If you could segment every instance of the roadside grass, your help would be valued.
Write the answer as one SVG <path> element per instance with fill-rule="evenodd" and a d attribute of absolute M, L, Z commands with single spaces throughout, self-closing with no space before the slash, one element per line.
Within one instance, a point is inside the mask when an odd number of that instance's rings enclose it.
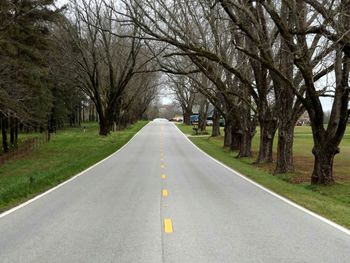
<path fill-rule="evenodd" d="M 179 125 L 180 130 L 187 135 L 192 134 L 188 138 L 200 148 L 213 157 L 269 189 L 291 200 L 308 209 L 350 229 L 350 133 L 348 129 L 340 146 L 342 152 L 336 156 L 334 164 L 334 171 L 336 182 L 333 186 L 313 186 L 309 183 L 313 165 L 313 156 L 311 152 L 313 141 L 310 127 L 295 127 L 295 133 L 294 148 L 295 172 L 283 175 L 272 175 L 274 164 L 254 166 L 255 157 L 258 150 L 259 134 L 255 136 L 252 149 L 255 154 L 254 158 L 235 158 L 236 153 L 223 148 L 223 136 L 214 138 L 209 136 L 193 136 L 191 126 Z M 274 149 L 276 149 L 277 141 L 276 139 Z"/>
<path fill-rule="evenodd" d="M 193 126 L 190 125 L 178 124 L 177 123 L 178 127 L 181 127 L 181 130 L 186 134 L 190 136 L 203 136 L 203 134 L 198 134 L 196 135 L 193 129 Z M 205 135 L 210 136 L 212 132 L 212 126 L 207 126 L 206 128 L 207 134 Z M 221 134 L 224 134 L 224 127 L 220 127 L 220 130 Z"/>
<path fill-rule="evenodd" d="M 83 125 L 87 128 L 85 134 L 81 128 L 69 128 L 59 131 L 54 135 L 49 143 L 41 144 L 35 147 L 31 153 L 23 158 L 8 161 L 0 165 L 0 212 L 10 208 L 32 197 L 53 187 L 66 180 L 116 151 L 131 139 L 141 128 L 147 124 L 147 121 L 140 121 L 124 130 L 115 132 L 108 136 L 104 137 L 98 135 L 98 124 L 94 123 L 87 123 Z M 23 137 L 39 136 L 38 135 L 23 135 Z"/>

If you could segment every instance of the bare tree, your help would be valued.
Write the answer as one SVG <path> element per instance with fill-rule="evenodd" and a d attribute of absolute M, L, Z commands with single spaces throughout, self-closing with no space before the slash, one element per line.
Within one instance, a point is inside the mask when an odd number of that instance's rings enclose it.
<path fill-rule="evenodd" d="M 183 114 L 183 120 L 184 124 L 189 125 L 191 124 L 190 119 L 190 117 L 193 113 L 193 107 L 195 102 L 196 96 L 197 91 L 191 83 L 189 78 L 185 76 L 176 76 L 169 75 L 170 84 L 170 88 L 174 93 L 176 97 L 176 99 L 179 103 L 181 106 Z"/>
<path fill-rule="evenodd" d="M 234 55 L 234 51 L 230 46 L 230 37 L 222 33 L 229 31 L 230 25 L 224 19 L 220 19 L 221 15 L 217 7 L 214 11 L 207 2 L 182 2 L 178 1 L 171 3 L 164 1 L 157 1 L 150 0 L 146 1 L 124 1 L 128 11 L 127 17 L 132 22 L 136 24 L 147 34 L 143 37 L 148 40 L 160 41 L 177 48 L 177 52 L 172 50 L 167 56 L 186 56 L 216 85 L 220 82 L 220 93 L 225 92 L 226 95 L 220 94 L 219 99 L 243 95 L 234 90 L 237 88 L 250 88 L 250 92 L 253 91 L 253 86 L 251 81 L 245 78 L 251 74 L 245 75 L 237 69 L 242 61 L 237 61 Z M 225 145 L 230 145 L 237 149 L 237 139 L 232 143 L 231 138 L 241 137 L 244 133 L 242 129 L 236 129 L 232 132 L 231 120 L 235 118 L 232 104 L 225 109 L 229 109 L 225 115 L 226 120 Z M 226 73 L 221 72 L 224 63 L 229 72 L 236 77 L 236 81 L 245 83 L 243 85 L 228 86 L 229 81 L 225 79 Z M 226 103 L 237 104 L 237 99 L 226 99 Z M 243 122 L 234 120 L 235 125 Z M 243 99 L 244 103 L 249 102 L 249 100 Z M 220 38 L 224 35 L 224 39 Z"/>
<path fill-rule="evenodd" d="M 259 53 L 242 48 L 241 50 L 267 67 L 272 74 L 274 85 L 285 85 L 297 98 L 307 110 L 311 120 L 314 142 L 315 167 L 312 176 L 312 183 L 328 184 L 333 182 L 332 169 L 334 155 L 339 152 L 338 146 L 344 133 L 348 116 L 347 104 L 348 100 L 348 62 L 344 45 L 334 41 L 336 37 L 340 40 L 341 32 L 346 35 L 345 27 L 335 26 L 333 20 L 336 9 L 338 13 L 337 24 L 347 25 L 348 22 L 345 15 L 348 8 L 344 1 L 334 2 L 324 1 L 323 5 L 315 1 L 282 1 L 282 5 L 274 1 L 257 1 L 255 7 L 260 9 L 261 16 L 273 23 L 275 30 L 275 35 L 281 37 L 282 47 L 287 49 L 287 54 L 280 53 L 285 57 L 284 65 L 288 65 L 288 61 L 293 61 L 294 65 L 293 71 L 297 71 L 295 77 L 291 79 L 291 69 L 286 69 L 270 57 L 265 42 L 253 33 L 260 31 L 247 28 L 242 22 L 242 17 L 235 12 L 236 9 L 243 10 L 245 15 L 253 24 L 255 20 L 249 9 L 249 5 L 244 1 L 223 1 L 219 2 L 228 15 L 253 42 L 258 48 Z M 320 89 L 316 83 L 324 76 L 330 74 L 334 70 L 336 85 L 332 112 L 334 112 L 333 118 L 326 129 L 323 125 L 323 111 L 320 99 L 329 89 Z M 328 35 L 324 32 L 316 31 L 325 26 L 333 27 L 336 34 Z M 319 11 L 331 10 L 333 16 L 331 20 L 328 12 L 328 20 L 319 18 L 327 16 Z M 283 96 L 291 97 L 286 88 Z M 255 25 L 254 29 L 259 27 Z"/>
<path fill-rule="evenodd" d="M 82 1 L 73 0 L 71 6 L 74 17 L 72 22 L 68 23 L 67 29 L 69 33 L 66 45 L 67 49 L 72 46 L 70 50 L 74 69 L 78 74 L 79 86 L 91 99 L 94 103 L 99 116 L 100 132 L 101 135 L 106 135 L 111 131 L 114 121 L 117 119 L 122 107 L 122 98 L 124 93 L 132 79 L 143 69 L 148 60 L 147 53 L 142 51 L 142 41 L 138 38 L 139 31 L 136 25 L 126 25 L 119 21 L 114 11 L 103 1 L 86 0 Z M 121 32 L 135 36 L 132 38 L 120 38 L 116 35 Z M 73 27 L 70 23 L 74 23 Z"/>
<path fill-rule="evenodd" d="M 250 111 L 255 112 L 261 128 L 258 162 L 272 161 L 272 146 L 275 133 L 278 127 L 279 144 L 276 173 L 293 170 L 293 161 L 292 154 L 294 125 L 306 108 L 312 121 L 315 144 L 315 171 L 313 177 L 313 183 L 331 183 L 333 179 L 325 179 L 324 174 L 331 173 L 331 168 L 322 173 L 318 159 L 324 159 L 326 155 L 330 158 L 326 163 L 331 167 L 333 158 L 337 151 L 332 154 L 324 154 L 325 150 L 324 146 L 320 146 L 320 140 L 330 149 L 330 142 L 338 145 L 344 131 L 344 124 L 348 116 L 347 107 L 347 89 L 343 83 L 347 83 L 347 66 L 348 34 L 346 28 L 347 22 L 345 18 L 348 11 L 346 1 L 325 1 L 321 4 L 317 1 L 233 1 L 229 0 L 188 2 L 176 1 L 171 2 L 150 0 L 140 1 L 123 1 L 129 13 L 124 17 L 139 26 L 145 34 L 144 38 L 151 41 L 162 42 L 175 47 L 177 51 L 166 54 L 169 56 L 185 56 L 213 82 L 223 98 L 222 102 L 229 101 L 225 117 L 232 116 L 233 111 L 240 112 L 245 110 L 237 106 L 243 101 Z M 322 78 L 333 73 L 338 84 L 335 90 L 334 111 L 334 123 L 322 132 L 323 112 L 319 96 L 329 96 L 327 88 L 322 89 Z M 230 142 L 235 149 L 236 131 L 246 134 L 249 129 L 236 128 L 228 118 L 224 142 Z M 235 89 L 224 90 L 232 82 Z M 238 114 L 246 116 L 245 120 L 253 120 L 249 114 Z M 230 95 L 234 95 L 236 99 L 227 99 Z M 227 77 L 227 71 L 234 77 Z M 334 65 L 328 61 L 337 61 Z M 319 123 L 314 127 L 314 122 Z M 342 91 L 341 86 L 345 87 Z"/>

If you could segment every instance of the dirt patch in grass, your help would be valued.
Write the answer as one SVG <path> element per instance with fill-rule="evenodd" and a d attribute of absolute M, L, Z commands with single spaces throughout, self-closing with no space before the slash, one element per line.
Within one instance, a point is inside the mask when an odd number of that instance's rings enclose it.
<path fill-rule="evenodd" d="M 10 152 L 9 152 L 5 154 L 0 154 L 0 164 L 4 164 L 5 162 L 10 161 L 19 160 L 28 157 L 32 153 L 33 149 L 38 142 L 38 139 L 36 138 L 30 138 L 21 143 L 15 148 L 10 149 Z"/>

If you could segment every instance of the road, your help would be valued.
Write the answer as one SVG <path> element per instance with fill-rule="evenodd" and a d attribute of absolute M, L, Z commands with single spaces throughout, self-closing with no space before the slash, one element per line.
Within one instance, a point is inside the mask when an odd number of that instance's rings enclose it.
<path fill-rule="evenodd" d="M 274 196 L 230 171 L 208 157 L 193 146 L 173 124 L 159 120 L 151 123 L 138 133 L 130 143 L 120 151 L 75 179 L 25 206 L 7 215 L 0 218 L 0 262 L 75 262 L 175 262 L 179 263 L 214 262 L 265 262 L 269 263 L 298 262 L 350 262 L 350 235 L 345 233 Z"/>

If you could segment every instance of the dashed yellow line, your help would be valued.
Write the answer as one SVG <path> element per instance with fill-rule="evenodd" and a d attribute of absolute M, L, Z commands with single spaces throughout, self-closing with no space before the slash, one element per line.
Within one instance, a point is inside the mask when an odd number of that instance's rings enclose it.
<path fill-rule="evenodd" d="M 162 192 L 162 196 L 164 197 L 168 197 L 168 193 L 167 189 L 163 189 Z"/>
<path fill-rule="evenodd" d="M 159 167 L 164 168 L 165 168 L 165 165 L 163 164 Z"/>
<path fill-rule="evenodd" d="M 168 218 L 164 219 L 164 232 L 167 233 L 173 233 L 173 231 L 172 220 Z"/>
<path fill-rule="evenodd" d="M 161 177 L 162 179 L 166 179 L 166 175 L 164 174 L 162 174 Z"/>

